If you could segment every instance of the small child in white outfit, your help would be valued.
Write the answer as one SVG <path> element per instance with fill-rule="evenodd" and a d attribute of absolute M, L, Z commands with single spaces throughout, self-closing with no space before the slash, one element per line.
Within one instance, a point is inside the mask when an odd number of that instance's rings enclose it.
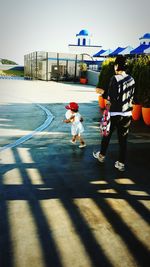
<path fill-rule="evenodd" d="M 82 123 L 83 121 L 83 119 L 78 111 L 79 107 L 79 105 L 78 104 L 74 102 L 70 102 L 65 108 L 67 109 L 67 111 L 65 115 L 66 119 L 63 121 L 66 123 L 72 123 L 71 128 L 71 132 L 72 136 L 71 143 L 75 144 L 77 139 L 81 142 L 80 143 L 79 148 L 84 148 L 86 146 L 85 142 L 81 136 L 81 135 L 84 131 L 84 128 Z"/>

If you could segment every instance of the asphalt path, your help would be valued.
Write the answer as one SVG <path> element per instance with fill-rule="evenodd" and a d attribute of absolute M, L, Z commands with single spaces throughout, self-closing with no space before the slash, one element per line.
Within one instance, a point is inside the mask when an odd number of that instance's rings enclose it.
<path fill-rule="evenodd" d="M 101 115 L 98 104 L 98 97 L 93 86 L 37 81 L 20 81 L 0 80 L 0 209 L 1 213 L 0 226 L 0 266 L 5 267 L 71 267 L 138 267 L 148 267 L 150 263 L 150 184 L 149 173 L 150 129 L 141 122 L 132 123 L 128 144 L 127 169 L 125 173 L 120 173 L 115 170 L 114 163 L 117 158 L 118 147 L 115 133 L 112 138 L 105 164 L 98 163 L 92 156 L 92 152 L 99 149 L 100 140 L 99 129 L 99 120 Z M 70 125 L 63 123 L 66 104 L 73 101 L 79 102 L 80 112 L 84 119 L 85 132 L 84 136 L 87 146 L 84 150 L 70 143 Z"/>

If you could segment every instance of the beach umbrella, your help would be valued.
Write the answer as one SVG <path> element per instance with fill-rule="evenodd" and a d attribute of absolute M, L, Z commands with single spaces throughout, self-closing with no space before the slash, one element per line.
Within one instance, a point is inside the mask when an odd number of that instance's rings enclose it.
<path fill-rule="evenodd" d="M 123 50 L 117 54 L 121 55 L 129 55 L 130 53 L 133 49 L 133 47 L 129 46 L 128 46 L 123 49 L 125 50 Z"/>
<path fill-rule="evenodd" d="M 126 47 L 122 48 L 124 47 L 119 47 L 117 48 L 108 55 L 111 56 L 115 56 L 122 52 Z"/>
<path fill-rule="evenodd" d="M 112 51 L 113 50 L 109 49 L 104 52 L 100 54 L 102 55 L 100 56 L 104 57 L 109 55 Z"/>
<path fill-rule="evenodd" d="M 149 49 L 150 45 L 142 44 L 140 45 L 136 48 L 132 50 L 131 50 L 130 54 L 136 54 L 141 55 L 139 54 L 144 54 L 144 52 L 148 47 Z"/>
<path fill-rule="evenodd" d="M 100 57 L 102 53 L 103 53 L 107 50 L 101 49 L 100 51 L 93 55 L 93 57 Z"/>
<path fill-rule="evenodd" d="M 150 47 L 146 49 L 144 51 L 145 54 L 150 54 Z"/>

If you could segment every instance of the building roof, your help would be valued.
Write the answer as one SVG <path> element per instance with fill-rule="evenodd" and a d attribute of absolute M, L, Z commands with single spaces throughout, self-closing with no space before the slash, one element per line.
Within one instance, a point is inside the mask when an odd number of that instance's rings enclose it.
<path fill-rule="evenodd" d="M 98 57 L 103 53 L 107 51 L 103 49 L 102 49 L 100 51 L 93 55 L 93 57 Z"/>
<path fill-rule="evenodd" d="M 75 35 L 78 36 L 82 36 L 80 35 L 85 36 L 89 36 L 89 32 L 85 29 L 83 29 L 79 32 L 80 33 Z"/>
<path fill-rule="evenodd" d="M 105 52 L 101 53 L 102 58 L 104 56 L 108 56 L 111 52 L 112 54 L 112 49 L 107 49 Z"/>
<path fill-rule="evenodd" d="M 145 33 L 141 38 L 140 36 L 139 40 L 144 39 L 150 39 L 150 33 Z"/>
<path fill-rule="evenodd" d="M 130 53 L 134 48 L 130 46 L 128 46 L 123 49 L 125 50 L 123 50 L 117 54 L 121 55 L 119 54 L 123 55 L 127 55 L 130 54 Z"/>
<path fill-rule="evenodd" d="M 117 55 L 125 49 L 127 47 L 119 47 L 117 48 L 112 52 L 108 55 L 113 56 Z"/>

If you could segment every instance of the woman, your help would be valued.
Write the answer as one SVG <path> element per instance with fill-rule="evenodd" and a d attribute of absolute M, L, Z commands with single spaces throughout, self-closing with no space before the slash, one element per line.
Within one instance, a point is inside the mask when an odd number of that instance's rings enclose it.
<path fill-rule="evenodd" d="M 115 163 L 115 166 L 118 170 L 123 171 L 125 170 L 125 164 L 127 145 L 127 140 L 129 129 L 130 124 L 132 119 L 132 105 L 135 89 L 135 82 L 133 78 L 125 72 L 125 58 L 122 56 L 118 56 L 115 61 L 114 65 L 115 75 L 111 79 L 109 88 L 108 92 L 108 96 L 110 100 L 108 103 L 109 107 L 111 124 L 110 128 L 110 132 L 108 136 L 103 136 L 101 143 L 101 150 L 97 152 L 93 152 L 93 156 L 100 162 L 102 163 L 105 161 L 105 157 L 111 136 L 115 128 L 117 129 L 118 138 L 119 146 L 119 152 L 118 159 Z M 97 88 L 96 92 L 104 93 L 103 89 L 98 90 Z"/>

